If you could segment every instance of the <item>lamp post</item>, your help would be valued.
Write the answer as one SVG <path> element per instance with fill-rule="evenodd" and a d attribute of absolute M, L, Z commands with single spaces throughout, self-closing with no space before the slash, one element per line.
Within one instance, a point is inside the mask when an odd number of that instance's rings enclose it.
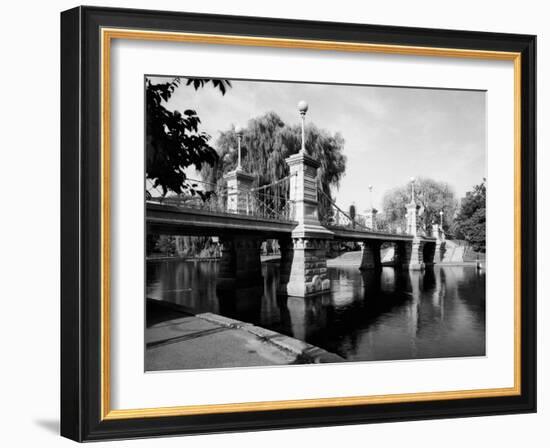
<path fill-rule="evenodd" d="M 237 170 L 242 170 L 241 159 L 241 140 L 243 132 L 243 131 L 242 127 L 238 126 L 235 127 L 235 132 L 237 136 L 238 146 L 238 157 Z"/>
<path fill-rule="evenodd" d="M 305 144 L 305 116 L 308 110 L 308 104 L 306 101 L 302 100 L 298 103 L 298 109 L 301 116 L 301 126 L 302 136 L 301 147 L 300 152 L 304 154 L 306 153 Z"/>
<path fill-rule="evenodd" d="M 413 177 L 410 178 L 411 186 L 411 202 L 415 202 L 415 189 L 414 191 L 415 178 Z"/>
<path fill-rule="evenodd" d="M 370 201 L 370 205 L 371 211 L 373 208 L 373 199 L 372 194 L 373 186 L 371 185 L 368 186 L 369 191 Z"/>
<path fill-rule="evenodd" d="M 440 226 L 442 230 L 443 227 L 443 218 L 444 212 L 442 210 L 439 212 L 440 218 Z"/>

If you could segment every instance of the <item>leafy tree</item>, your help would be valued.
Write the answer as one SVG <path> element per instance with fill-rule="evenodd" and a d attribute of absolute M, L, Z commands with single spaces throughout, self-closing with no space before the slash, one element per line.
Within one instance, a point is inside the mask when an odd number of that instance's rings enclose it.
<path fill-rule="evenodd" d="M 216 152 L 208 143 L 210 136 L 206 133 L 199 130 L 201 121 L 195 110 L 188 109 L 182 113 L 168 110 L 165 106 L 175 91 L 182 84 L 182 79 L 178 77 L 169 82 L 154 84 L 147 78 L 146 83 L 146 178 L 153 180 L 154 187 L 160 186 L 165 194 L 170 191 L 180 194 L 185 189 L 189 189 L 194 194 L 193 188 L 185 184 L 186 177 L 184 169 L 192 165 L 200 170 L 205 164 L 214 165 L 219 157 Z M 210 83 L 224 95 L 231 85 L 229 80 L 198 78 L 186 78 L 186 85 L 198 89 Z"/>
<path fill-rule="evenodd" d="M 464 239 L 470 243 L 474 251 L 484 253 L 486 249 L 486 182 L 484 178 L 482 183 L 473 187 L 473 190 L 466 193 L 466 197 L 462 198 L 460 209 L 457 215 L 455 223 L 455 233 L 457 238 Z"/>
<path fill-rule="evenodd" d="M 297 153 L 301 146 L 301 126 L 287 126 L 275 112 L 269 112 L 264 115 L 250 120 L 244 130 L 241 145 L 243 170 L 256 174 L 258 186 L 271 183 L 288 175 L 289 171 L 285 159 L 291 155 Z M 337 187 L 345 171 L 346 158 L 343 154 L 344 140 L 340 133 L 332 134 L 309 123 L 306 129 L 306 147 L 309 154 L 321 163 L 318 173 L 318 178 L 324 191 L 331 197 L 330 187 Z M 217 141 L 218 161 L 214 166 L 205 167 L 202 171 L 204 178 L 210 182 L 215 182 L 221 179 L 224 173 L 235 169 L 237 162 L 237 137 L 233 128 L 222 133 Z"/>
<path fill-rule="evenodd" d="M 457 207 L 457 203 L 453 189 L 446 183 L 427 178 L 420 178 L 415 181 L 415 199 L 418 206 L 419 220 L 420 227 L 428 233 L 433 222 L 440 223 L 440 211 L 444 211 L 443 220 L 443 229 L 447 232 L 451 228 Z M 384 217 L 386 221 L 390 226 L 395 227 L 399 226 L 405 229 L 405 223 L 406 206 L 411 200 L 411 184 L 408 183 L 402 186 L 397 187 L 387 192 L 383 198 L 383 207 Z"/>
<path fill-rule="evenodd" d="M 321 163 L 317 173 L 317 177 L 321 187 L 328 196 L 332 198 L 331 187 L 339 187 L 340 182 L 345 173 L 346 163 L 346 157 L 343 153 L 345 141 L 343 137 L 340 133 L 331 134 L 326 130 L 317 128 L 314 124 L 311 123 L 306 126 L 305 133 L 305 145 L 308 154 Z M 299 151 L 301 144 L 301 125 L 295 125 L 291 127 L 285 127 L 283 134 L 283 142 L 290 155 Z"/>

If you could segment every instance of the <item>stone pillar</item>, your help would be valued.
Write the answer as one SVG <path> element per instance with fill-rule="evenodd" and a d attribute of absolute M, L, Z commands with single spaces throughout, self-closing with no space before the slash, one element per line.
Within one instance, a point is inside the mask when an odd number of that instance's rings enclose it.
<path fill-rule="evenodd" d="M 397 260 L 403 267 L 412 270 L 420 270 L 424 268 L 423 251 L 424 245 L 424 241 L 417 237 L 414 237 L 412 241 L 400 242 L 397 244 L 398 256 Z"/>
<path fill-rule="evenodd" d="M 291 296 L 305 297 L 311 295 L 330 291 L 330 281 L 327 277 L 326 256 L 329 242 L 333 237 L 333 233 L 321 225 L 318 218 L 317 180 L 316 175 L 320 163 L 303 152 L 289 156 L 286 160 L 290 170 L 290 183 L 289 198 L 293 206 L 293 218 L 298 224 L 292 231 L 291 238 L 279 241 L 281 249 L 281 270 L 279 288 L 279 293 Z"/>
<path fill-rule="evenodd" d="M 410 247 L 410 255 L 408 258 L 408 266 L 409 270 L 420 270 L 424 268 L 423 255 L 424 242 L 419 238 L 415 237 L 412 242 L 408 247 Z"/>
<path fill-rule="evenodd" d="M 233 289 L 236 285 L 236 278 L 235 269 L 236 259 L 233 239 L 228 237 L 220 238 L 220 258 L 218 274 L 216 278 L 216 287 L 222 289 Z"/>
<path fill-rule="evenodd" d="M 373 240 L 368 240 L 361 243 L 360 244 L 362 248 L 362 257 L 361 261 L 360 270 L 377 269 L 381 269 L 381 257 L 380 250 L 381 242 Z"/>
<path fill-rule="evenodd" d="M 409 243 L 404 241 L 399 241 L 395 243 L 394 266 L 397 267 L 404 266 L 408 263 L 408 259 L 411 253 L 407 249 Z"/>
<path fill-rule="evenodd" d="M 248 214 L 252 205 L 249 203 L 250 199 L 248 192 L 250 190 L 255 177 L 251 174 L 245 172 L 240 169 L 237 169 L 224 175 L 224 179 L 226 182 L 228 190 L 227 209 L 230 212 L 235 213 Z"/>
<path fill-rule="evenodd" d="M 222 289 L 229 289 L 247 287 L 263 283 L 260 252 L 261 239 L 253 236 L 232 236 L 220 238 L 221 248 L 221 256 L 217 280 L 217 288 Z"/>
<path fill-rule="evenodd" d="M 412 242 L 406 245 L 405 263 L 402 265 L 410 270 L 419 270 L 424 268 L 424 243 L 418 236 L 418 224 L 417 220 L 418 216 L 418 212 L 416 208 L 416 203 L 414 199 L 414 193 L 411 200 L 407 205 L 407 233 L 413 236 Z"/>
<path fill-rule="evenodd" d="M 407 233 L 413 236 L 417 236 L 418 232 L 417 223 L 417 207 L 416 203 L 413 199 L 406 207 L 407 211 L 406 218 L 407 216 Z"/>
<path fill-rule="evenodd" d="M 305 297 L 330 291 L 330 281 L 327 276 L 326 252 L 328 248 L 329 240 L 316 238 L 292 238 L 290 241 L 281 246 L 281 266 L 278 293 L 290 296 Z"/>
<path fill-rule="evenodd" d="M 436 242 L 424 242 L 423 245 L 422 256 L 423 254 L 423 262 L 425 266 L 429 265 L 433 265 L 435 261 L 436 249 Z"/>
<path fill-rule="evenodd" d="M 376 230 L 376 219 L 377 211 L 376 209 L 371 207 L 365 211 L 365 226 L 372 230 Z"/>
<path fill-rule="evenodd" d="M 293 205 L 293 219 L 298 222 L 297 230 L 304 232 L 318 232 L 323 235 L 333 235 L 328 230 L 321 226 L 318 217 L 317 170 L 320 164 L 317 160 L 301 152 L 289 157 L 285 160 L 289 167 L 290 174 L 289 199 Z"/>
<path fill-rule="evenodd" d="M 280 260 L 279 279 L 277 289 L 277 293 L 281 295 L 287 295 L 287 284 L 289 283 L 293 260 L 294 254 L 294 246 L 292 238 L 288 237 L 289 238 L 282 238 L 278 240 L 279 247 L 280 251 Z"/>

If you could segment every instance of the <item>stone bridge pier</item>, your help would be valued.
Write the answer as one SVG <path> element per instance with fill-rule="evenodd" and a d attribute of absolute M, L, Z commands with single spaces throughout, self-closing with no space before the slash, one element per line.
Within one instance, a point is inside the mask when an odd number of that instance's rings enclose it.
<path fill-rule="evenodd" d="M 381 260 L 381 241 L 373 240 L 366 240 L 360 244 L 362 252 L 361 264 L 359 270 L 377 269 L 382 269 Z"/>
<path fill-rule="evenodd" d="M 416 237 L 411 241 L 402 241 L 397 243 L 397 265 L 410 270 L 420 270 L 424 268 L 424 242 Z"/>
<path fill-rule="evenodd" d="M 263 283 L 261 264 L 261 250 L 262 237 L 247 236 L 225 236 L 220 238 L 221 250 L 221 256 L 216 287 L 222 290 L 231 290 L 237 288 L 249 287 Z"/>
<path fill-rule="evenodd" d="M 327 276 L 326 254 L 329 243 L 334 234 L 319 223 L 318 212 L 317 182 L 316 177 L 320 163 L 306 154 L 303 149 L 298 153 L 293 155 L 286 159 L 290 172 L 290 200 L 294 206 L 294 220 L 299 223 L 292 232 L 290 238 L 279 240 L 281 251 L 281 266 L 278 293 L 291 296 L 304 297 L 322 293 L 330 290 L 330 281 Z"/>
<path fill-rule="evenodd" d="M 408 241 L 397 241 L 394 258 L 394 266 L 412 270 L 422 270 L 426 265 L 430 265 L 434 263 L 434 257 L 436 249 L 436 242 L 425 241 L 416 237 Z M 362 254 L 360 270 L 378 269 L 382 269 L 381 256 L 381 247 L 382 241 L 374 240 L 367 240 L 361 243 Z"/>
<path fill-rule="evenodd" d="M 278 293 L 289 296 L 304 297 L 329 291 L 330 289 L 330 281 L 327 277 L 326 251 L 328 250 L 328 240 L 317 238 L 292 238 L 290 239 L 279 240 L 281 251 L 280 274 Z"/>

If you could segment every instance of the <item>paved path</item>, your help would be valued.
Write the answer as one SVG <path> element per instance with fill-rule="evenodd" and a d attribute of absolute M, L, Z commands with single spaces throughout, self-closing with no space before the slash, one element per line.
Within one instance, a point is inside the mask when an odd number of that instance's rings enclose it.
<path fill-rule="evenodd" d="M 164 313 L 155 306 L 155 322 L 146 329 L 146 347 L 145 366 L 147 371 L 231 367 L 282 365 L 345 361 L 342 357 L 306 343 L 254 325 L 210 313 L 195 315 L 188 315 L 172 310 L 166 310 L 168 320 L 160 321 L 159 314 Z"/>

